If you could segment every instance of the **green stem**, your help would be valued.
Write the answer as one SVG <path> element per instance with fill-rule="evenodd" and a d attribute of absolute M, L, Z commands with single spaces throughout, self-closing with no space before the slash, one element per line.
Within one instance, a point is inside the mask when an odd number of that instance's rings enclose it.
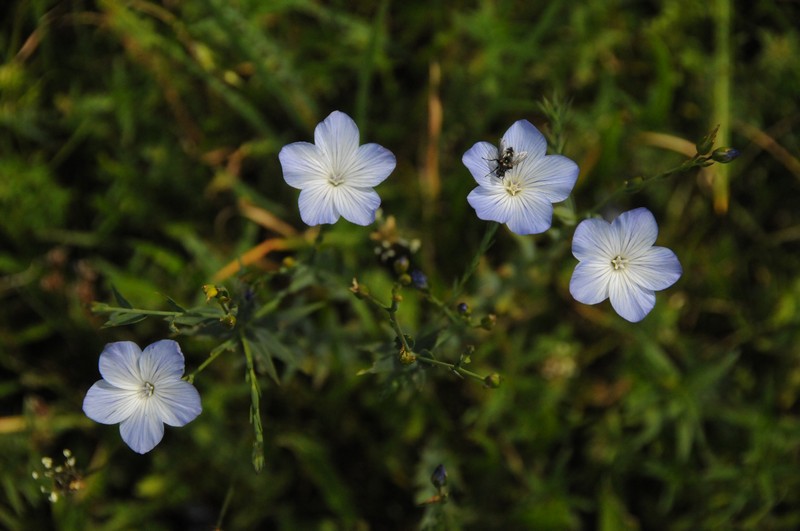
<path fill-rule="evenodd" d="M 444 367 L 457 374 L 467 376 L 483 383 L 485 383 L 485 377 L 456 365 L 449 363 L 440 361 L 426 356 L 416 355 L 416 359 L 421 362 L 436 366 Z"/>
<path fill-rule="evenodd" d="M 165 311 L 147 310 L 134 308 L 114 307 L 101 303 L 95 303 L 92 309 L 93 313 L 112 313 L 135 314 L 158 316 L 168 316 L 175 317 L 183 315 L 185 312 L 171 311 Z"/>
<path fill-rule="evenodd" d="M 476 271 L 481 258 L 491 246 L 493 242 L 493 238 L 499 226 L 498 222 L 489 222 L 480 245 L 469 266 L 465 273 L 455 287 L 447 306 L 451 306 L 456 300 L 461 293 L 466 283 Z"/>
<path fill-rule="evenodd" d="M 679 166 L 653 176 L 645 177 L 640 177 L 626 181 L 618 188 L 608 196 L 597 203 L 585 213 L 584 218 L 589 217 L 593 214 L 597 213 L 603 206 L 622 195 L 626 194 L 637 193 L 654 182 L 685 173 L 695 168 L 708 165 L 710 156 L 695 155 L 694 157 L 685 161 Z"/>
<path fill-rule="evenodd" d="M 240 331 L 240 344 L 242 345 L 246 360 L 247 368 L 247 378 L 250 382 L 251 400 L 250 416 L 254 431 L 255 440 L 253 444 L 252 461 L 255 471 L 260 472 L 264 465 L 263 442 L 263 430 L 260 411 L 260 391 L 254 365 L 254 360 L 252 351 L 248 342 L 244 336 L 244 332 Z"/>
<path fill-rule="evenodd" d="M 214 361 L 224 352 L 231 348 L 231 342 L 230 340 L 219 345 L 210 353 L 208 357 L 200 366 L 191 373 L 184 378 L 184 379 L 190 383 L 193 383 L 196 376 L 198 374 Z"/>

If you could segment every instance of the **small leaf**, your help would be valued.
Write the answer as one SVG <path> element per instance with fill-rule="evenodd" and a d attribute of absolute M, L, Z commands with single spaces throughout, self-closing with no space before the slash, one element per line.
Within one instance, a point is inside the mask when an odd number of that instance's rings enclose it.
<path fill-rule="evenodd" d="M 167 302 L 169 305 L 173 310 L 186 313 L 188 311 L 182 307 L 178 304 L 171 298 L 170 297 L 166 297 Z"/>
<path fill-rule="evenodd" d="M 111 287 L 114 296 L 119 306 L 130 309 L 134 307 L 122 296 L 122 295 L 116 288 L 113 284 Z"/>
<path fill-rule="evenodd" d="M 135 313 L 113 313 L 103 326 L 103 328 L 108 328 L 118 326 L 123 326 L 133 324 L 145 320 L 147 315 Z"/>

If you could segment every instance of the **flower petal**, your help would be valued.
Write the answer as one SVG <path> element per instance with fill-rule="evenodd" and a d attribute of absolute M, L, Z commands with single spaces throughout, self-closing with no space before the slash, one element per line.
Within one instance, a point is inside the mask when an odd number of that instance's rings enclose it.
<path fill-rule="evenodd" d="M 88 390 L 83 403 L 83 411 L 91 420 L 103 424 L 115 424 L 123 421 L 130 417 L 139 406 L 138 390 L 128 390 L 115 387 L 104 380 L 99 380 Z"/>
<path fill-rule="evenodd" d="M 359 133 L 357 125 L 348 115 L 339 111 L 334 111 L 322 122 L 317 125 L 314 135 L 316 147 L 324 154 L 335 174 L 340 175 L 345 174 L 347 169 L 353 164 L 359 143 Z"/>
<path fill-rule="evenodd" d="M 674 284 L 680 277 L 682 273 L 682 267 L 675 253 L 668 248 L 655 246 L 651 248 L 645 253 L 634 260 L 629 266 L 629 273 L 637 284 L 644 288 L 657 291 L 665 289 Z"/>
<path fill-rule="evenodd" d="M 335 223 L 340 217 L 334 206 L 332 195 L 334 188 L 326 182 L 321 184 L 308 187 L 302 190 L 299 197 L 299 206 L 301 218 L 307 225 L 312 226 Z"/>
<path fill-rule="evenodd" d="M 152 400 L 142 400 L 142 407 L 136 408 L 134 414 L 120 424 L 120 433 L 123 440 L 131 449 L 138 453 L 143 454 L 148 452 L 154 448 L 163 438 L 164 430 L 164 424 L 154 410 Z"/>
<path fill-rule="evenodd" d="M 183 374 L 185 366 L 184 357 L 178 343 L 173 340 L 161 340 L 152 344 L 145 348 L 139 360 L 139 367 L 142 380 L 156 385 L 164 380 L 179 380 Z"/>
<path fill-rule="evenodd" d="M 387 149 L 377 144 L 369 143 L 358 147 L 351 167 L 347 168 L 342 176 L 347 185 L 360 188 L 373 187 L 384 181 L 396 167 L 396 159 L 393 153 Z"/>
<path fill-rule="evenodd" d="M 532 187 L 536 192 L 552 203 L 563 201 L 569 196 L 578 178 L 579 169 L 576 163 L 569 158 L 559 155 L 549 155 L 530 162 L 526 164 L 527 160 L 523 160 L 518 167 L 518 172 L 525 187 Z"/>
<path fill-rule="evenodd" d="M 612 272 L 611 268 L 606 264 L 590 261 L 580 262 L 576 267 L 571 278 L 569 288 L 571 294 L 576 301 L 586 304 L 596 304 L 608 298 L 609 294 L 609 285 Z"/>
<path fill-rule="evenodd" d="M 493 187 L 479 186 L 471 191 L 467 199 L 470 205 L 474 208 L 479 219 L 505 223 L 509 221 L 513 214 L 511 207 L 510 195 L 501 187 Z"/>
<path fill-rule="evenodd" d="M 333 190 L 332 196 L 334 207 L 345 219 L 355 224 L 365 226 L 375 222 L 376 211 L 380 205 L 381 200 L 378 194 L 370 188 L 357 188 L 346 185 L 342 185 Z"/>
<path fill-rule="evenodd" d="M 515 233 L 521 235 L 536 234 L 544 232 L 550 228 L 552 222 L 553 208 L 551 203 L 536 196 L 526 189 L 523 193 L 513 197 L 509 197 L 508 202 L 509 208 L 511 212 L 511 216 L 507 223 L 510 230 Z"/>
<path fill-rule="evenodd" d="M 153 396 L 149 400 L 153 402 L 153 407 L 159 419 L 170 426 L 183 426 L 196 418 L 202 411 L 200 396 L 194 385 L 182 380 L 171 381 L 156 386 Z"/>
<path fill-rule="evenodd" d="M 284 146 L 279 153 L 279 158 L 283 171 L 284 180 L 291 186 L 298 189 L 302 189 L 315 183 L 326 182 L 333 170 L 329 162 L 315 145 L 307 142 L 297 142 Z"/>
<path fill-rule="evenodd" d="M 638 208 L 620 214 L 612 223 L 612 230 L 616 232 L 621 246 L 618 252 L 630 259 L 634 259 L 649 249 L 656 241 L 658 230 L 656 221 L 652 213 L 647 208 Z"/>
<path fill-rule="evenodd" d="M 502 139 L 504 147 L 512 147 L 516 153 L 527 152 L 526 158 L 522 162 L 526 160 L 535 161 L 546 154 L 547 143 L 545 138 L 540 131 L 527 120 L 518 120 L 508 129 Z"/>
<path fill-rule="evenodd" d="M 491 182 L 491 179 L 498 179 L 493 173 L 497 165 L 493 160 L 498 157 L 498 148 L 490 143 L 481 141 L 475 144 L 462 155 L 462 162 L 467 168 L 475 180 L 480 185 L 485 185 Z"/>
<path fill-rule="evenodd" d="M 143 352 L 135 343 L 128 341 L 108 343 L 99 357 L 99 370 L 104 379 L 114 386 L 122 389 L 133 390 L 138 390 L 142 384 L 138 363 L 139 358 Z"/>
<path fill-rule="evenodd" d="M 631 282 L 629 275 L 623 274 L 615 274 L 610 276 L 609 289 L 609 298 L 613 308 L 623 318 L 631 322 L 639 322 L 652 310 L 655 304 L 655 293 L 651 290 L 643 288 Z"/>
<path fill-rule="evenodd" d="M 610 260 L 620 252 L 616 231 L 612 231 L 610 224 L 602 219 L 591 218 L 582 221 L 577 227 L 573 236 L 572 245 L 572 253 L 578 260 L 582 261 L 595 259 L 596 260 Z"/>

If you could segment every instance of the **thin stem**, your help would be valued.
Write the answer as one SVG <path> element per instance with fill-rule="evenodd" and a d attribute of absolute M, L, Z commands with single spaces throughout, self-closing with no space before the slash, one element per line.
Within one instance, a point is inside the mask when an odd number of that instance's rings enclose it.
<path fill-rule="evenodd" d="M 464 375 L 479 381 L 485 384 L 485 377 L 455 364 L 444 362 L 426 356 L 416 355 L 416 360 L 432 365 L 446 368 L 460 375 Z"/>
<path fill-rule="evenodd" d="M 101 303 L 96 303 L 91 310 L 95 313 L 111 313 L 134 314 L 175 317 L 183 315 L 185 312 L 171 311 L 163 311 L 139 309 L 135 308 L 114 307 Z"/>
<path fill-rule="evenodd" d="M 254 358 L 249 343 L 244 336 L 244 332 L 240 331 L 240 341 L 245 355 L 247 367 L 247 378 L 250 384 L 251 398 L 251 406 L 250 411 L 251 423 L 253 424 L 255 440 L 253 444 L 252 461 L 255 471 L 260 472 L 264 465 L 263 444 L 263 430 L 260 411 L 260 391 L 254 365 Z"/>
<path fill-rule="evenodd" d="M 694 157 L 685 161 L 679 166 L 653 176 L 645 177 L 640 177 L 626 181 L 618 188 L 608 196 L 600 201 L 587 211 L 584 217 L 588 217 L 592 214 L 596 213 L 605 205 L 615 199 L 624 194 L 637 193 L 654 182 L 685 173 L 695 168 L 705 166 L 709 164 L 710 156 L 695 155 Z"/>
<path fill-rule="evenodd" d="M 190 383 L 193 383 L 196 376 L 198 374 L 219 357 L 223 353 L 230 349 L 231 345 L 231 341 L 226 341 L 226 342 L 218 346 L 210 353 L 208 357 L 200 366 L 191 373 L 184 378 L 186 380 Z"/>
<path fill-rule="evenodd" d="M 481 258 L 491 246 L 493 242 L 493 238 L 499 226 L 498 222 L 489 222 L 487 226 L 486 231 L 476 253 L 473 257 L 469 266 L 465 273 L 456 285 L 447 305 L 452 305 L 461 293 L 466 283 L 476 271 Z"/>

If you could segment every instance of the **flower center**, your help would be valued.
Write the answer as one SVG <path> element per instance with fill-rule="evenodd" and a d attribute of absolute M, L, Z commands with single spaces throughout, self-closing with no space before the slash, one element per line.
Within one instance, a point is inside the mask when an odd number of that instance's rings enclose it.
<path fill-rule="evenodd" d="M 153 384 L 149 382 L 145 382 L 142 387 L 142 392 L 145 397 L 150 397 L 154 394 L 155 388 Z"/>
<path fill-rule="evenodd" d="M 510 178 L 506 177 L 503 182 L 504 183 L 504 187 L 508 194 L 512 196 L 516 195 L 522 191 L 522 187 L 520 183 Z"/>
<path fill-rule="evenodd" d="M 338 175 L 331 175 L 328 177 L 328 181 L 331 186 L 336 187 L 344 183 L 344 178 Z"/>
<path fill-rule="evenodd" d="M 612 258 L 611 263 L 615 270 L 624 270 L 629 262 L 629 260 L 618 255 L 613 259 Z"/>

